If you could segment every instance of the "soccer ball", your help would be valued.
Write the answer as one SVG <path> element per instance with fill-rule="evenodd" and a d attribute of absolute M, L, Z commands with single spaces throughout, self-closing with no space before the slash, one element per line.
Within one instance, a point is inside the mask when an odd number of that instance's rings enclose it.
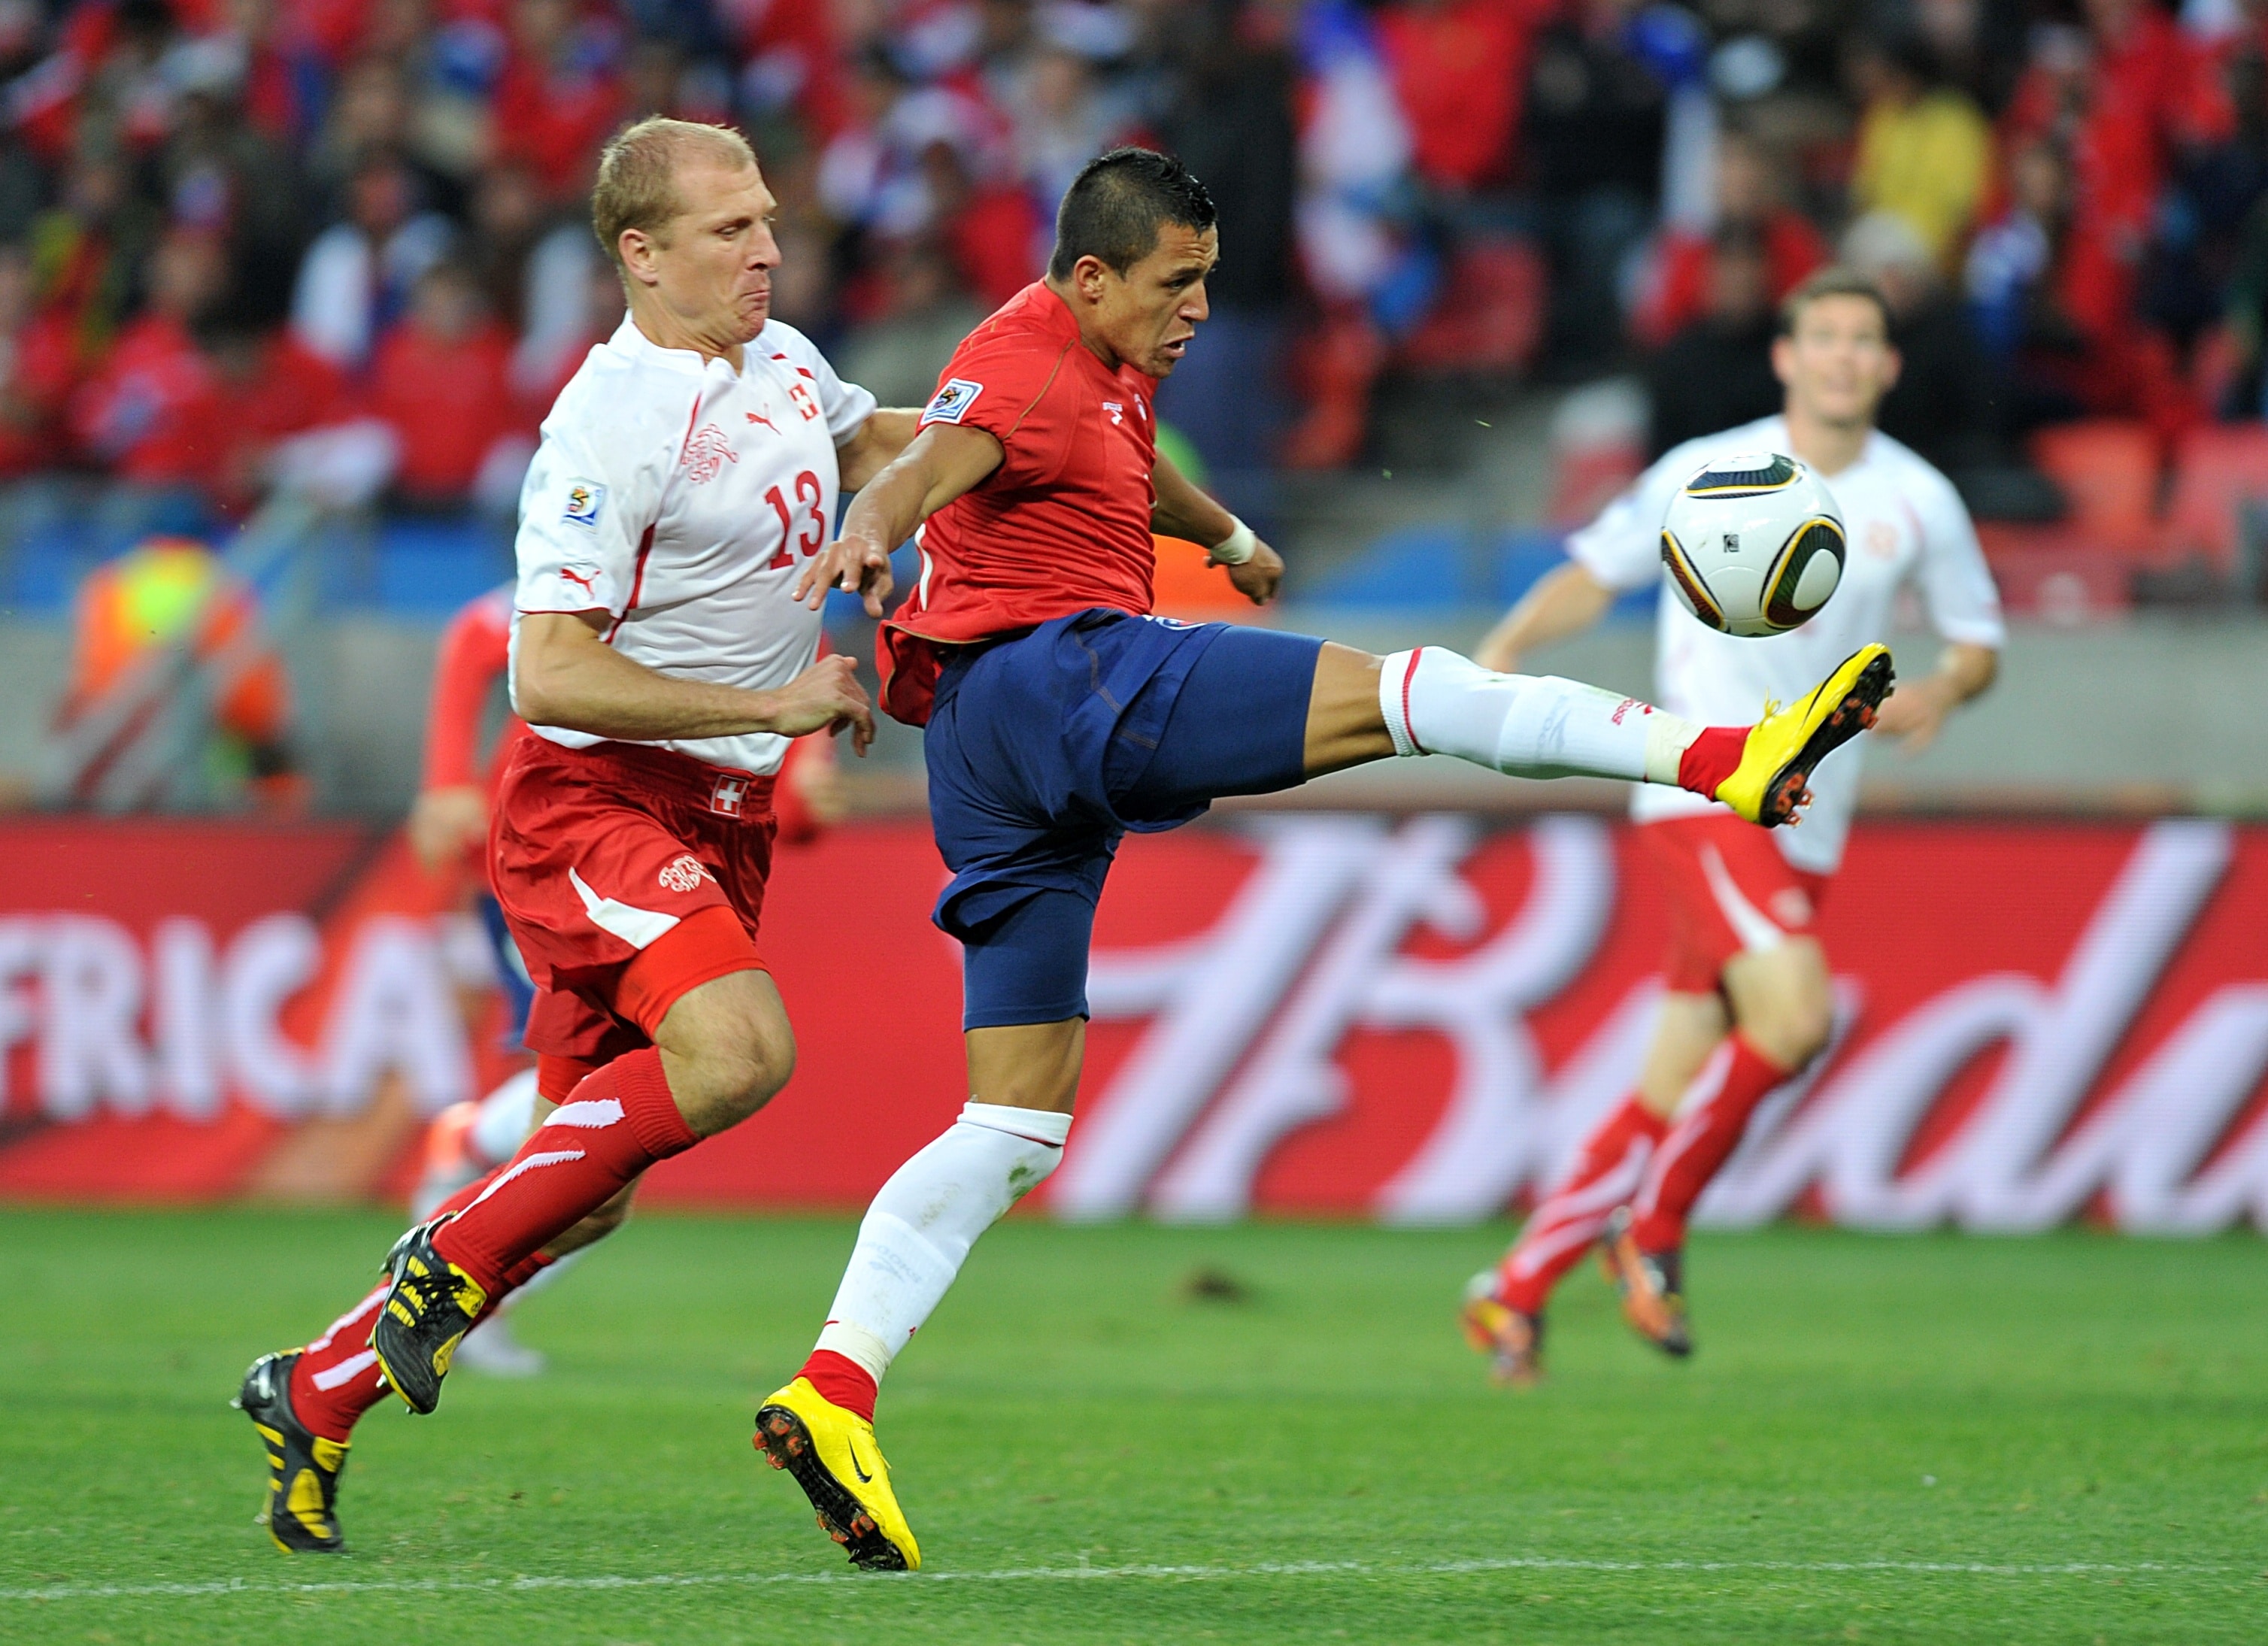
<path fill-rule="evenodd" d="M 1727 634 L 1754 638 L 1799 628 L 1825 605 L 1839 584 L 1845 559 L 1845 529 L 1828 487 L 1805 465 L 1788 456 L 1757 452 L 1715 459 L 1690 478 L 1671 501 L 1662 525 L 1660 550 L 1679 601 L 1703 624 Z"/>

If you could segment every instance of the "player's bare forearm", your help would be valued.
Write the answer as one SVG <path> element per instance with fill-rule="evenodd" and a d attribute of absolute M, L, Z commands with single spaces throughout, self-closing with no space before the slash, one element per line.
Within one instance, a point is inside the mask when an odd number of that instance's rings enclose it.
<path fill-rule="evenodd" d="M 1879 710 L 1875 729 L 1882 734 L 1901 739 L 1908 753 L 1918 753 L 1933 741 L 1951 711 L 1989 688 L 1998 676 L 1999 655 L 1997 649 L 1976 643 L 1955 642 L 1946 645 L 1933 671 L 1910 681 L 1901 681 Z"/>
<path fill-rule="evenodd" d="M 794 598 L 815 610 L 831 589 L 860 593 L 870 615 L 879 618 L 894 584 L 888 568 L 888 555 L 936 511 L 978 485 L 998 467 L 1005 455 L 999 442 L 983 430 L 935 423 L 922 430 L 860 490 L 847 511 L 840 537 L 808 565 L 795 586 Z"/>
<path fill-rule="evenodd" d="M 1162 452 L 1155 459 L 1152 473 L 1154 497 L 1151 528 L 1157 533 L 1196 542 L 1210 549 L 1225 540 L 1235 528 L 1235 517 L 1189 479 Z"/>
<path fill-rule="evenodd" d="M 1542 577 L 1483 640 L 1473 657 L 1484 668 L 1511 672 L 1528 651 L 1582 632 L 1595 624 L 1613 603 L 1615 592 L 1601 583 L 1582 565 L 1570 561 Z"/>
<path fill-rule="evenodd" d="M 1196 485 L 1162 452 L 1154 458 L 1152 474 L 1153 497 L 1152 525 L 1152 533 L 1195 542 L 1211 550 L 1217 549 L 1236 534 L 1240 524 L 1234 516 Z M 1250 556 L 1233 563 L 1221 560 L 1232 585 L 1256 605 L 1264 605 L 1278 592 L 1284 571 L 1283 561 L 1268 544 L 1252 538 Z"/>
<path fill-rule="evenodd" d="M 869 484 L 885 467 L 898 458 L 917 433 L 920 412 L 917 408 L 877 408 L 850 437 L 836 447 L 842 489 L 853 493 Z"/>
<path fill-rule="evenodd" d="M 531 724 L 630 740 L 733 736 L 762 731 L 794 736 L 848 724 L 860 753 L 872 740 L 872 709 L 848 657 L 827 657 L 780 688 L 753 690 L 662 674 L 615 651 L 600 638 L 605 615 L 546 613 L 522 616 L 512 684 L 514 709 Z"/>

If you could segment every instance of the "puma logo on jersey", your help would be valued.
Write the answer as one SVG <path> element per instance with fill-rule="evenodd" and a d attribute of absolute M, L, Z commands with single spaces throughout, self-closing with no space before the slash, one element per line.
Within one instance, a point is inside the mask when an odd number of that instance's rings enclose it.
<path fill-rule="evenodd" d="M 688 481 L 695 485 L 704 484 L 716 478 L 726 462 L 737 463 L 738 458 L 724 431 L 712 423 L 704 425 L 687 442 L 683 459 Z"/>
<path fill-rule="evenodd" d="M 1122 426 L 1123 422 L 1123 408 L 1122 403 L 1106 400 L 1101 402 L 1101 408 L 1110 415 L 1110 419 L 1114 426 Z"/>
<path fill-rule="evenodd" d="M 755 424 L 761 424 L 777 435 L 780 431 L 775 423 L 766 415 L 751 411 L 744 414 L 748 423 Z"/>
<path fill-rule="evenodd" d="M 596 596 L 595 584 L 599 573 L 594 569 L 586 573 L 574 569 L 562 567 L 557 573 L 561 580 L 573 584 L 580 587 L 587 596 L 595 599 Z"/>

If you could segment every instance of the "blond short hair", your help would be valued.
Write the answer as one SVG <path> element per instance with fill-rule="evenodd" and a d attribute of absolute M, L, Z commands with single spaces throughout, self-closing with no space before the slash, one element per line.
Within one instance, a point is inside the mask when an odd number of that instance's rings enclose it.
<path fill-rule="evenodd" d="M 595 236 L 619 271 L 622 266 L 619 239 L 624 231 L 635 229 L 655 237 L 683 208 L 674 185 L 678 168 L 694 159 L 705 160 L 728 169 L 756 165 L 755 154 L 741 133 L 726 127 L 655 116 L 641 120 L 621 131 L 602 149 L 593 197 L 593 226 Z"/>

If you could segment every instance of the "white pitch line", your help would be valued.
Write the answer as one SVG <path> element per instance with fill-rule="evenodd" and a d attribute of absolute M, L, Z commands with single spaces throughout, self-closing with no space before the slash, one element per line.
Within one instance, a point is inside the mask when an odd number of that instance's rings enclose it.
<path fill-rule="evenodd" d="M 1226 1565 L 1159 1565 L 1039 1567 L 887 1576 L 839 1570 L 805 1573 L 556 1576 L 530 1576 L 487 1579 L 385 1579 L 287 1583 L 235 1579 L 140 1584 L 70 1584 L 0 1590 L 0 1602 L 270 1594 L 281 1596 L 411 1592 L 528 1593 L 549 1591 L 587 1591 L 652 1588 L 901 1583 L 998 1583 L 1113 1580 L 1217 1581 L 1270 1576 L 1447 1576 L 1528 1571 L 1635 1574 L 1722 1573 L 2088 1577 L 2225 1576 L 2252 1570 L 2248 1567 L 2150 1562 L 2013 1562 L 1900 1561 L 1624 1561 L 1517 1556 L 1422 1562 L 1312 1561 Z"/>

